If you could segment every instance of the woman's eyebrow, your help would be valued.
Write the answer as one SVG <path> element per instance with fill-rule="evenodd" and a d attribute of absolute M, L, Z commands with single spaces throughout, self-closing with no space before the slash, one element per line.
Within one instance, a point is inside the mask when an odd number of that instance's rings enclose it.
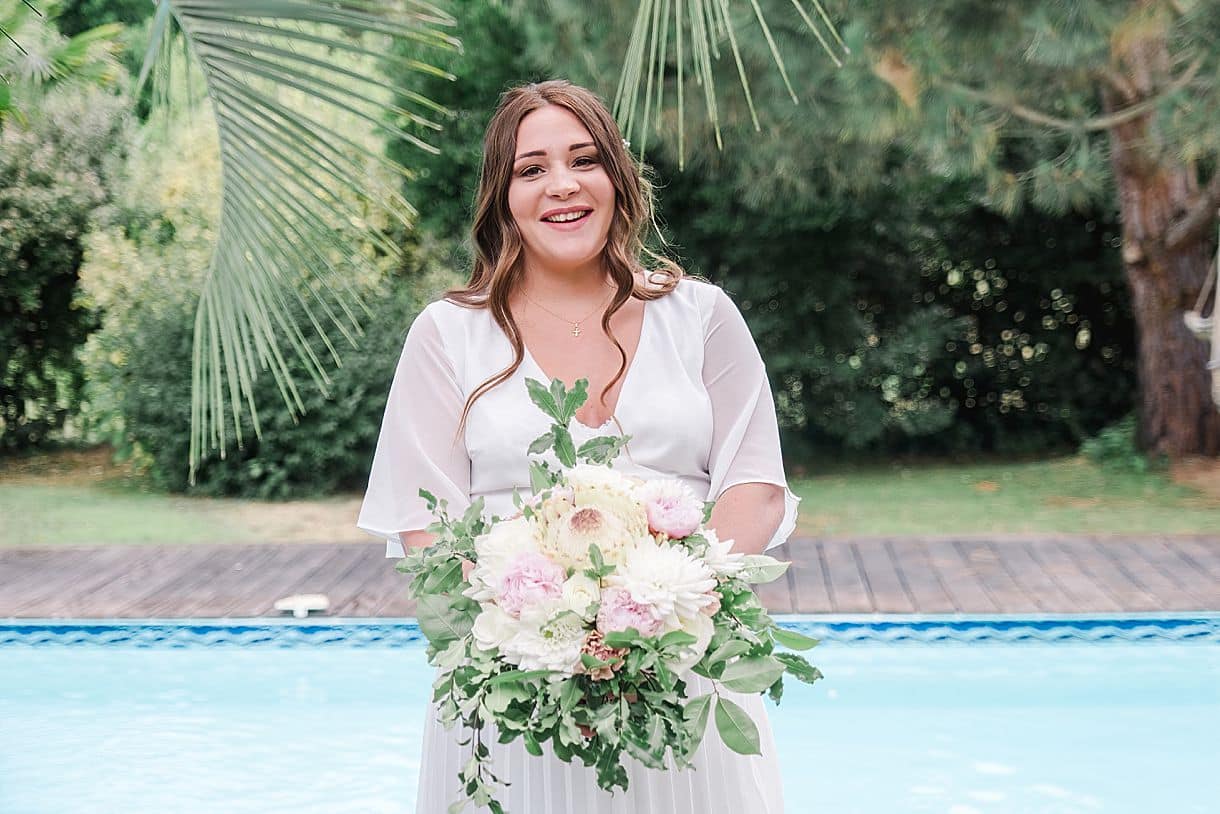
<path fill-rule="evenodd" d="M 546 150 L 535 150 L 518 155 L 515 160 L 520 160 L 527 157 L 538 156 L 542 156 L 546 155 Z M 569 145 L 569 152 L 586 147 L 596 146 L 594 142 L 586 142 Z"/>

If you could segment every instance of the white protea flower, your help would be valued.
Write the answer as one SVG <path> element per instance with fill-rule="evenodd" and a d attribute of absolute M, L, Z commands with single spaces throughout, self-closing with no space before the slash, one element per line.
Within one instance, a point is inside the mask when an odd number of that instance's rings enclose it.
<path fill-rule="evenodd" d="M 574 509 L 593 508 L 598 510 L 605 516 L 614 518 L 623 530 L 628 541 L 648 533 L 648 519 L 644 505 L 634 497 L 634 489 L 643 481 L 623 475 L 606 466 L 581 464 L 563 474 L 572 494 Z M 607 562 L 617 563 L 617 558 L 612 552 L 619 550 L 624 541 L 619 540 L 607 550 L 602 550 Z M 548 533 L 553 523 L 548 522 L 545 529 L 540 529 L 540 539 Z M 566 520 L 570 514 L 564 514 L 556 522 Z"/>
<path fill-rule="evenodd" d="M 619 516 L 595 506 L 574 507 L 564 516 L 549 523 L 537 545 L 541 552 L 564 567 L 583 569 L 590 564 L 588 553 L 591 544 L 596 544 L 607 562 L 617 563 L 621 560 L 624 550 L 634 543 L 634 536 Z"/>
<path fill-rule="evenodd" d="M 468 576 L 472 586 L 463 593 L 467 596 L 481 602 L 490 600 L 497 596 L 503 576 L 520 554 L 539 551 L 533 527 L 527 518 L 520 517 L 500 521 L 493 525 L 489 531 L 475 540 L 477 563 Z"/>
<path fill-rule="evenodd" d="M 680 625 L 679 619 L 692 617 L 699 614 L 702 608 L 713 602 L 716 597 L 709 595 L 716 585 L 715 575 L 707 565 L 681 545 L 659 544 L 652 538 L 645 536 L 636 541 L 635 545 L 627 551 L 625 559 L 606 579 L 607 585 L 621 587 L 629 591 L 636 602 L 652 606 L 666 626 Z"/>
<path fill-rule="evenodd" d="M 505 659 L 524 670 L 542 669 L 562 672 L 567 675 L 574 674 L 578 666 L 587 631 L 583 619 L 574 613 L 562 612 L 545 620 L 542 614 L 523 614 L 519 631 L 501 646 L 501 652 Z"/>
<path fill-rule="evenodd" d="M 701 535 L 708 541 L 708 547 L 702 558 L 717 576 L 730 577 L 737 575 L 744 566 L 742 553 L 731 551 L 734 540 L 720 541 L 714 529 L 703 529 Z"/>

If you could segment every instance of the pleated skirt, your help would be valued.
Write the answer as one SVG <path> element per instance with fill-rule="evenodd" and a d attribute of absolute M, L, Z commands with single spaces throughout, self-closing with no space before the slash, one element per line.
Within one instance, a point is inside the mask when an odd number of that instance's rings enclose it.
<path fill-rule="evenodd" d="M 492 772 L 512 785 L 498 788 L 496 796 L 509 814 L 741 814 L 782 814 L 784 808 L 780 766 L 763 696 L 736 693 L 720 688 L 721 694 L 742 706 L 759 727 L 761 755 L 743 756 L 728 749 L 720 738 L 711 714 L 703 741 L 689 769 L 652 770 L 624 753 L 623 760 L 629 776 L 629 789 L 606 792 L 597 786 L 595 769 L 583 765 L 577 757 L 569 764 L 555 757 L 549 742 L 542 745 L 542 756 L 530 755 L 519 738 L 510 744 L 498 744 L 494 727 L 486 727 L 482 738 L 491 751 Z M 447 731 L 438 721 L 434 703 L 427 706 L 417 800 L 416 814 L 445 814 L 449 805 L 459 798 L 458 771 L 470 758 L 472 745 L 458 745 L 470 732 L 458 725 Z M 689 673 L 687 695 L 693 697 L 711 692 L 711 681 Z M 487 814 L 488 808 L 471 806 L 465 810 Z"/>

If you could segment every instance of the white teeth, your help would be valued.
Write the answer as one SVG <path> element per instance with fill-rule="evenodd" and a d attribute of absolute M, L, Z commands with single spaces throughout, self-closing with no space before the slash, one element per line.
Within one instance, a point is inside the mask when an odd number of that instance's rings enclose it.
<path fill-rule="evenodd" d="M 585 211 L 565 213 L 544 218 L 545 221 L 552 222 L 568 222 L 580 219 L 589 214 L 590 210 L 585 210 Z"/>

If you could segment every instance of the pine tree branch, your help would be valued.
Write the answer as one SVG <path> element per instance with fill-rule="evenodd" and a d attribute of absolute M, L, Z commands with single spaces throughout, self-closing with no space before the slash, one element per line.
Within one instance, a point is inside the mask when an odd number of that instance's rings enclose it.
<path fill-rule="evenodd" d="M 1105 131 L 1144 115 L 1153 110 L 1166 97 L 1182 89 L 1194 79 L 1203 65 L 1205 59 L 1201 56 L 1193 61 L 1179 77 L 1169 84 L 1158 94 L 1133 105 L 1103 116 L 1084 119 L 1066 119 L 1054 116 L 988 92 L 976 89 L 952 80 L 940 80 L 936 83 L 949 90 L 997 108 L 1005 110 L 1029 122 L 1068 132 L 1092 132 Z"/>
<path fill-rule="evenodd" d="M 1220 209 L 1220 167 L 1213 171 L 1213 173 L 1209 183 L 1200 194 L 1185 217 L 1178 221 L 1166 232 L 1165 245 L 1170 250 L 1178 249 L 1198 239 L 1211 228 Z"/>

